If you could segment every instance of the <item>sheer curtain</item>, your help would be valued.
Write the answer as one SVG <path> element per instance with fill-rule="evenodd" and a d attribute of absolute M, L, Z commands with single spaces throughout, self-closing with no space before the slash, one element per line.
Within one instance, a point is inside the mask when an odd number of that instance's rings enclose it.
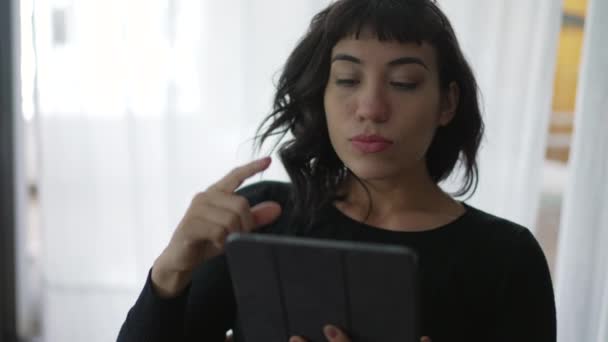
<path fill-rule="evenodd" d="M 512 0 L 508 1 L 466 0 L 444 0 L 440 2 L 453 22 L 462 44 L 477 77 L 482 94 L 481 100 L 486 126 L 486 135 L 479 155 L 480 171 L 479 191 L 471 198 L 470 203 L 493 214 L 507 218 L 534 230 L 540 197 L 542 171 L 550 116 L 557 46 L 561 21 L 561 2 L 553 0 Z"/>
<path fill-rule="evenodd" d="M 42 217 L 44 286 L 43 293 L 44 336 L 46 341 L 109 341 L 115 339 L 119 326 L 145 280 L 149 267 L 165 245 L 193 195 L 227 172 L 232 167 L 250 158 L 250 140 L 255 126 L 269 110 L 272 92 L 272 80 L 311 17 L 321 6 L 321 1 L 186 1 L 168 0 L 146 1 L 61 1 L 36 1 L 35 11 L 38 82 L 37 121 L 39 126 L 40 176 L 40 197 Z M 285 178 L 276 164 L 267 177 Z"/>
<path fill-rule="evenodd" d="M 35 104 L 35 122 L 38 127 L 40 166 L 39 172 L 43 238 L 44 300 L 44 336 L 47 341 L 106 341 L 114 339 L 121 322 L 139 292 L 155 256 L 159 254 L 193 195 L 237 164 L 249 160 L 252 131 L 271 106 L 272 80 L 314 14 L 329 2 L 325 0 L 290 1 L 276 0 L 183 1 L 179 0 L 80 1 L 56 0 L 35 2 L 35 39 L 38 95 Z M 560 9 L 557 1 L 440 0 L 453 23 L 479 79 L 484 97 L 488 137 L 482 154 L 480 191 L 472 204 L 532 227 L 538 199 L 540 170 L 550 105 L 554 57 L 559 27 Z M 278 162 L 264 177 L 287 179 Z"/>
<path fill-rule="evenodd" d="M 608 48 L 606 44 L 605 36 L 608 31 L 608 23 L 604 20 L 608 15 L 608 2 L 601 0 L 590 0 L 586 24 L 582 66 L 576 107 L 575 130 L 569 177 L 563 210 L 557 267 L 557 298 L 559 330 L 559 341 L 573 341 L 608 342 L 608 250 L 605 245 L 608 241 L 608 183 L 606 179 L 608 172 L 608 137 L 606 133 L 608 126 Z"/>

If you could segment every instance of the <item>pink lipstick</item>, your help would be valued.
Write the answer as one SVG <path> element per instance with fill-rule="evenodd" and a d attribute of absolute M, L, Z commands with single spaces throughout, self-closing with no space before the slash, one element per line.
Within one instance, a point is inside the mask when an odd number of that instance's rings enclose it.
<path fill-rule="evenodd" d="M 383 151 L 389 148 L 393 143 L 392 141 L 379 135 L 371 134 L 373 135 L 365 135 L 361 134 L 351 138 L 350 140 L 354 148 L 364 153 L 378 153 Z"/>

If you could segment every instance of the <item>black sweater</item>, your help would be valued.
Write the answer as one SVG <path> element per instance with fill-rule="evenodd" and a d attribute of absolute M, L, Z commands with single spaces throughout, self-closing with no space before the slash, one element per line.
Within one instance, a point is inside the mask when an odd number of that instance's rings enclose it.
<path fill-rule="evenodd" d="M 260 182 L 237 191 L 253 205 L 266 200 L 281 202 L 283 209 L 280 219 L 258 232 L 343 240 L 400 244 L 415 249 L 419 256 L 420 284 L 421 333 L 436 342 L 476 341 L 545 342 L 556 341 L 556 321 L 554 297 L 550 275 L 545 257 L 539 245 L 529 230 L 516 224 L 481 211 L 465 204 L 466 213 L 451 223 L 436 229 L 418 232 L 397 232 L 370 226 L 353 220 L 332 206 L 328 208 L 320 223 L 305 232 L 287 223 L 290 211 L 289 196 L 290 184 L 276 182 Z M 192 282 L 182 294 L 173 299 L 162 299 L 155 294 L 149 276 L 137 301 L 129 312 L 118 337 L 118 342 L 137 341 L 181 341 L 224 342 L 226 330 L 234 329 L 235 342 L 243 342 L 238 326 L 231 280 L 225 257 L 221 255 L 200 265 L 194 272 Z"/>

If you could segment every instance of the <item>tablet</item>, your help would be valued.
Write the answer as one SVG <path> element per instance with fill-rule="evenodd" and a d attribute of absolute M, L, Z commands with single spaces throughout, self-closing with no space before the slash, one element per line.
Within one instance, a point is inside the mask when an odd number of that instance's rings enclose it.
<path fill-rule="evenodd" d="M 321 329 L 327 324 L 332 324 L 341 328 L 348 333 L 352 342 L 373 341 L 419 342 L 418 319 L 418 300 L 417 255 L 413 250 L 400 246 L 280 236 L 253 233 L 249 234 L 230 234 L 225 249 L 235 294 L 239 324 L 246 342 L 275 341 L 288 341 L 289 337 L 299 335 L 311 342 L 327 341 Z"/>

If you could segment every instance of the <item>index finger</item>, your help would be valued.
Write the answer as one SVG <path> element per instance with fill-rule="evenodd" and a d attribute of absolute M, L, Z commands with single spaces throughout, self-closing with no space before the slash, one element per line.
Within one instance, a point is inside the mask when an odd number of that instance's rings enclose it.
<path fill-rule="evenodd" d="M 219 190 L 219 191 L 232 193 L 247 179 L 258 173 L 267 169 L 271 161 L 271 157 L 265 157 L 260 159 L 253 161 L 235 168 L 224 177 L 214 184 L 209 187 L 210 190 Z"/>

